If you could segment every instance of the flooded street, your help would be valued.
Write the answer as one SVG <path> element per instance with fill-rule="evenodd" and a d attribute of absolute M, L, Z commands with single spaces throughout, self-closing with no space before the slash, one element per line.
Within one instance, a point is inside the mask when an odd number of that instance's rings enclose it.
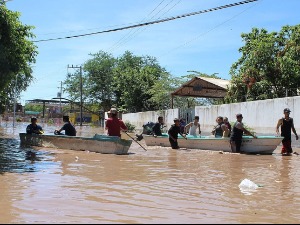
<path fill-rule="evenodd" d="M 275 154 L 269 155 L 221 154 L 217 152 L 198 150 L 174 150 L 170 148 L 146 146 L 143 139 L 140 143 L 147 151 L 140 147 L 137 143 L 133 142 L 128 155 L 115 155 L 58 149 L 44 148 L 35 149 L 31 148 L 21 148 L 18 134 L 25 131 L 27 123 L 17 123 L 15 128 L 3 121 L 0 125 L 0 207 L 1 214 L 0 223 L 118 223 L 123 224 L 134 223 L 187 223 L 193 224 L 200 223 L 300 223 L 300 155 L 280 156 L 278 147 Z M 92 136 L 96 133 L 104 133 L 103 128 L 77 127 L 78 135 L 87 136 Z M 248 189 L 240 188 L 239 184 L 246 178 L 258 184 L 258 188 Z M 52 134 L 54 130 L 61 126 L 47 126 L 41 123 L 47 134 Z M 300 152 L 298 148 L 294 151 Z"/>

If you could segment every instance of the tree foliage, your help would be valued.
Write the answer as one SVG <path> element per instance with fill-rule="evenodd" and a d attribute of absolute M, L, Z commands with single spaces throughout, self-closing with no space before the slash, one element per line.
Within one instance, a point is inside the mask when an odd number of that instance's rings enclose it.
<path fill-rule="evenodd" d="M 0 81 L 0 98 L 1 100 L 0 105 L 2 106 L 7 103 L 13 98 L 15 91 L 19 93 L 27 88 L 33 79 L 32 75 L 32 71 L 31 64 L 35 62 L 35 58 L 37 54 L 36 46 L 28 39 L 34 37 L 33 33 L 30 31 L 34 28 L 32 26 L 24 25 L 19 21 L 20 13 L 11 11 L 6 8 L 5 4 L 0 4 Z"/>
<path fill-rule="evenodd" d="M 126 51 L 117 61 L 117 65 L 114 71 L 114 84 L 116 96 L 116 105 L 120 108 L 129 112 L 136 112 L 153 110 L 157 110 L 157 105 L 150 100 L 152 96 L 149 92 L 154 85 L 158 82 L 160 82 L 162 75 L 167 76 L 168 74 L 165 69 L 160 66 L 155 58 L 148 56 L 135 56 L 130 52 Z"/>
<path fill-rule="evenodd" d="M 272 32 L 270 33 L 264 29 L 253 28 L 251 32 L 247 34 L 243 33 L 241 37 L 246 44 L 238 50 L 242 55 L 238 61 L 232 65 L 230 72 L 232 77 L 231 86 L 228 93 L 227 100 L 229 102 L 239 102 L 249 100 L 258 100 L 298 95 L 298 89 L 300 85 L 300 25 L 294 26 L 283 26 L 280 32 Z"/>
<path fill-rule="evenodd" d="M 130 52 L 126 52 L 118 58 L 116 58 L 105 52 L 101 51 L 95 54 L 89 54 L 92 58 L 86 61 L 83 66 L 83 99 L 94 106 L 98 106 L 97 111 L 101 109 L 105 111 L 109 110 L 111 106 L 118 107 L 119 110 L 125 112 L 135 112 L 161 109 L 159 108 L 163 105 L 157 104 L 157 98 L 152 98 L 151 89 L 162 81 L 169 80 L 170 74 L 165 71 L 165 69 L 160 66 L 155 58 L 148 56 L 135 56 Z M 72 101 L 78 101 L 80 97 L 79 87 L 80 88 L 79 72 L 78 71 L 73 74 L 69 74 L 64 82 L 66 86 L 64 90 L 68 92 Z M 163 88 L 160 92 L 166 92 Z"/>

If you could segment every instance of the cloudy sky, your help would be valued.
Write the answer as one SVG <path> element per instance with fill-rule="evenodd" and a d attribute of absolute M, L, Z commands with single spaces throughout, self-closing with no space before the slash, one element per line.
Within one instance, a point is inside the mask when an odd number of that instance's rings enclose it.
<path fill-rule="evenodd" d="M 108 1 L 100 0 L 13 0 L 6 3 L 7 8 L 21 13 L 20 19 L 23 24 L 35 26 L 33 32 L 36 36 L 34 40 L 38 48 L 37 62 L 34 66 L 34 74 L 35 80 L 26 92 L 22 92 L 20 102 L 24 104 L 25 100 L 38 99 L 50 99 L 57 96 L 61 82 L 65 79 L 67 72 L 74 72 L 74 69 L 68 69 L 68 65 L 81 65 L 90 58 L 90 53 L 95 53 L 101 50 L 110 53 L 115 57 L 119 57 L 127 50 L 138 56 L 148 55 L 157 58 L 158 62 L 162 66 L 175 77 L 190 74 L 186 71 L 196 71 L 209 74 L 219 73 L 217 75 L 224 79 L 230 79 L 229 71 L 232 64 L 237 61 L 240 56 L 238 50 L 243 44 L 240 33 L 249 33 L 253 27 L 266 29 L 270 32 L 281 30 L 282 26 L 299 24 L 300 20 L 300 0 L 262 0 L 241 4 L 233 4 L 245 1 L 231 0 L 112 0 Z M 63 38 L 65 37 L 95 33 L 178 16 L 196 12 L 203 12 L 197 14 L 147 26 L 74 38 Z M 216 8 L 222 6 L 227 6 L 210 12 L 203 11 Z M 65 92 L 62 97 L 68 97 Z"/>

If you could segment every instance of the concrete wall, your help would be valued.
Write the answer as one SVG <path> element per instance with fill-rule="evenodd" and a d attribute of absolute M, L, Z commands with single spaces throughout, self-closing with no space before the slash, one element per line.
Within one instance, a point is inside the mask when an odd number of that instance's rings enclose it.
<path fill-rule="evenodd" d="M 195 115 L 199 115 L 201 127 L 203 132 L 210 132 L 216 123 L 216 118 L 219 116 L 227 116 L 230 122 L 234 122 L 236 120 L 235 116 L 238 112 L 243 114 L 243 122 L 248 126 L 254 129 L 255 132 L 259 134 L 275 134 L 275 128 L 279 118 L 283 117 L 283 108 L 290 108 L 291 112 L 290 116 L 295 119 L 294 120 L 296 130 L 300 135 L 300 96 L 291 97 L 263 100 L 229 104 L 206 106 L 195 106 Z M 178 109 L 168 109 L 170 110 L 156 111 L 152 111 L 136 113 L 123 114 L 122 117 L 123 121 L 128 121 L 136 126 L 136 130 L 141 130 L 144 123 L 151 121 L 156 122 L 159 115 L 163 116 L 168 128 L 173 124 L 173 119 L 178 116 Z"/>
<path fill-rule="evenodd" d="M 122 114 L 122 119 L 125 123 L 127 121 L 136 126 L 136 130 L 138 131 L 142 131 L 143 127 L 142 129 L 143 124 L 147 123 L 148 122 L 155 122 L 157 121 L 159 116 L 163 116 L 165 122 L 168 128 L 174 123 L 173 120 L 173 119 L 177 117 L 178 119 L 178 109 L 167 109 L 169 110 L 151 111 L 134 113 Z"/>

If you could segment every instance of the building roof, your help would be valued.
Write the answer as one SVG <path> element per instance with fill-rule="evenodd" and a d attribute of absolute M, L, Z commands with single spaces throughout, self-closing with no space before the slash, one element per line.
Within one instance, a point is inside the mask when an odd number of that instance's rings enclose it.
<path fill-rule="evenodd" d="M 40 104 L 70 104 L 70 101 L 63 100 L 59 101 L 61 100 L 56 100 L 50 99 L 52 100 L 38 99 L 34 99 L 32 100 L 26 100 L 27 103 Z M 61 99 L 63 99 L 62 97 Z"/>
<path fill-rule="evenodd" d="M 230 84 L 230 81 L 228 80 L 212 78 L 204 77 L 194 77 L 189 81 L 185 83 L 180 87 L 170 94 L 173 96 L 180 96 L 193 97 L 214 98 L 224 98 L 227 92 L 227 89 Z"/>

